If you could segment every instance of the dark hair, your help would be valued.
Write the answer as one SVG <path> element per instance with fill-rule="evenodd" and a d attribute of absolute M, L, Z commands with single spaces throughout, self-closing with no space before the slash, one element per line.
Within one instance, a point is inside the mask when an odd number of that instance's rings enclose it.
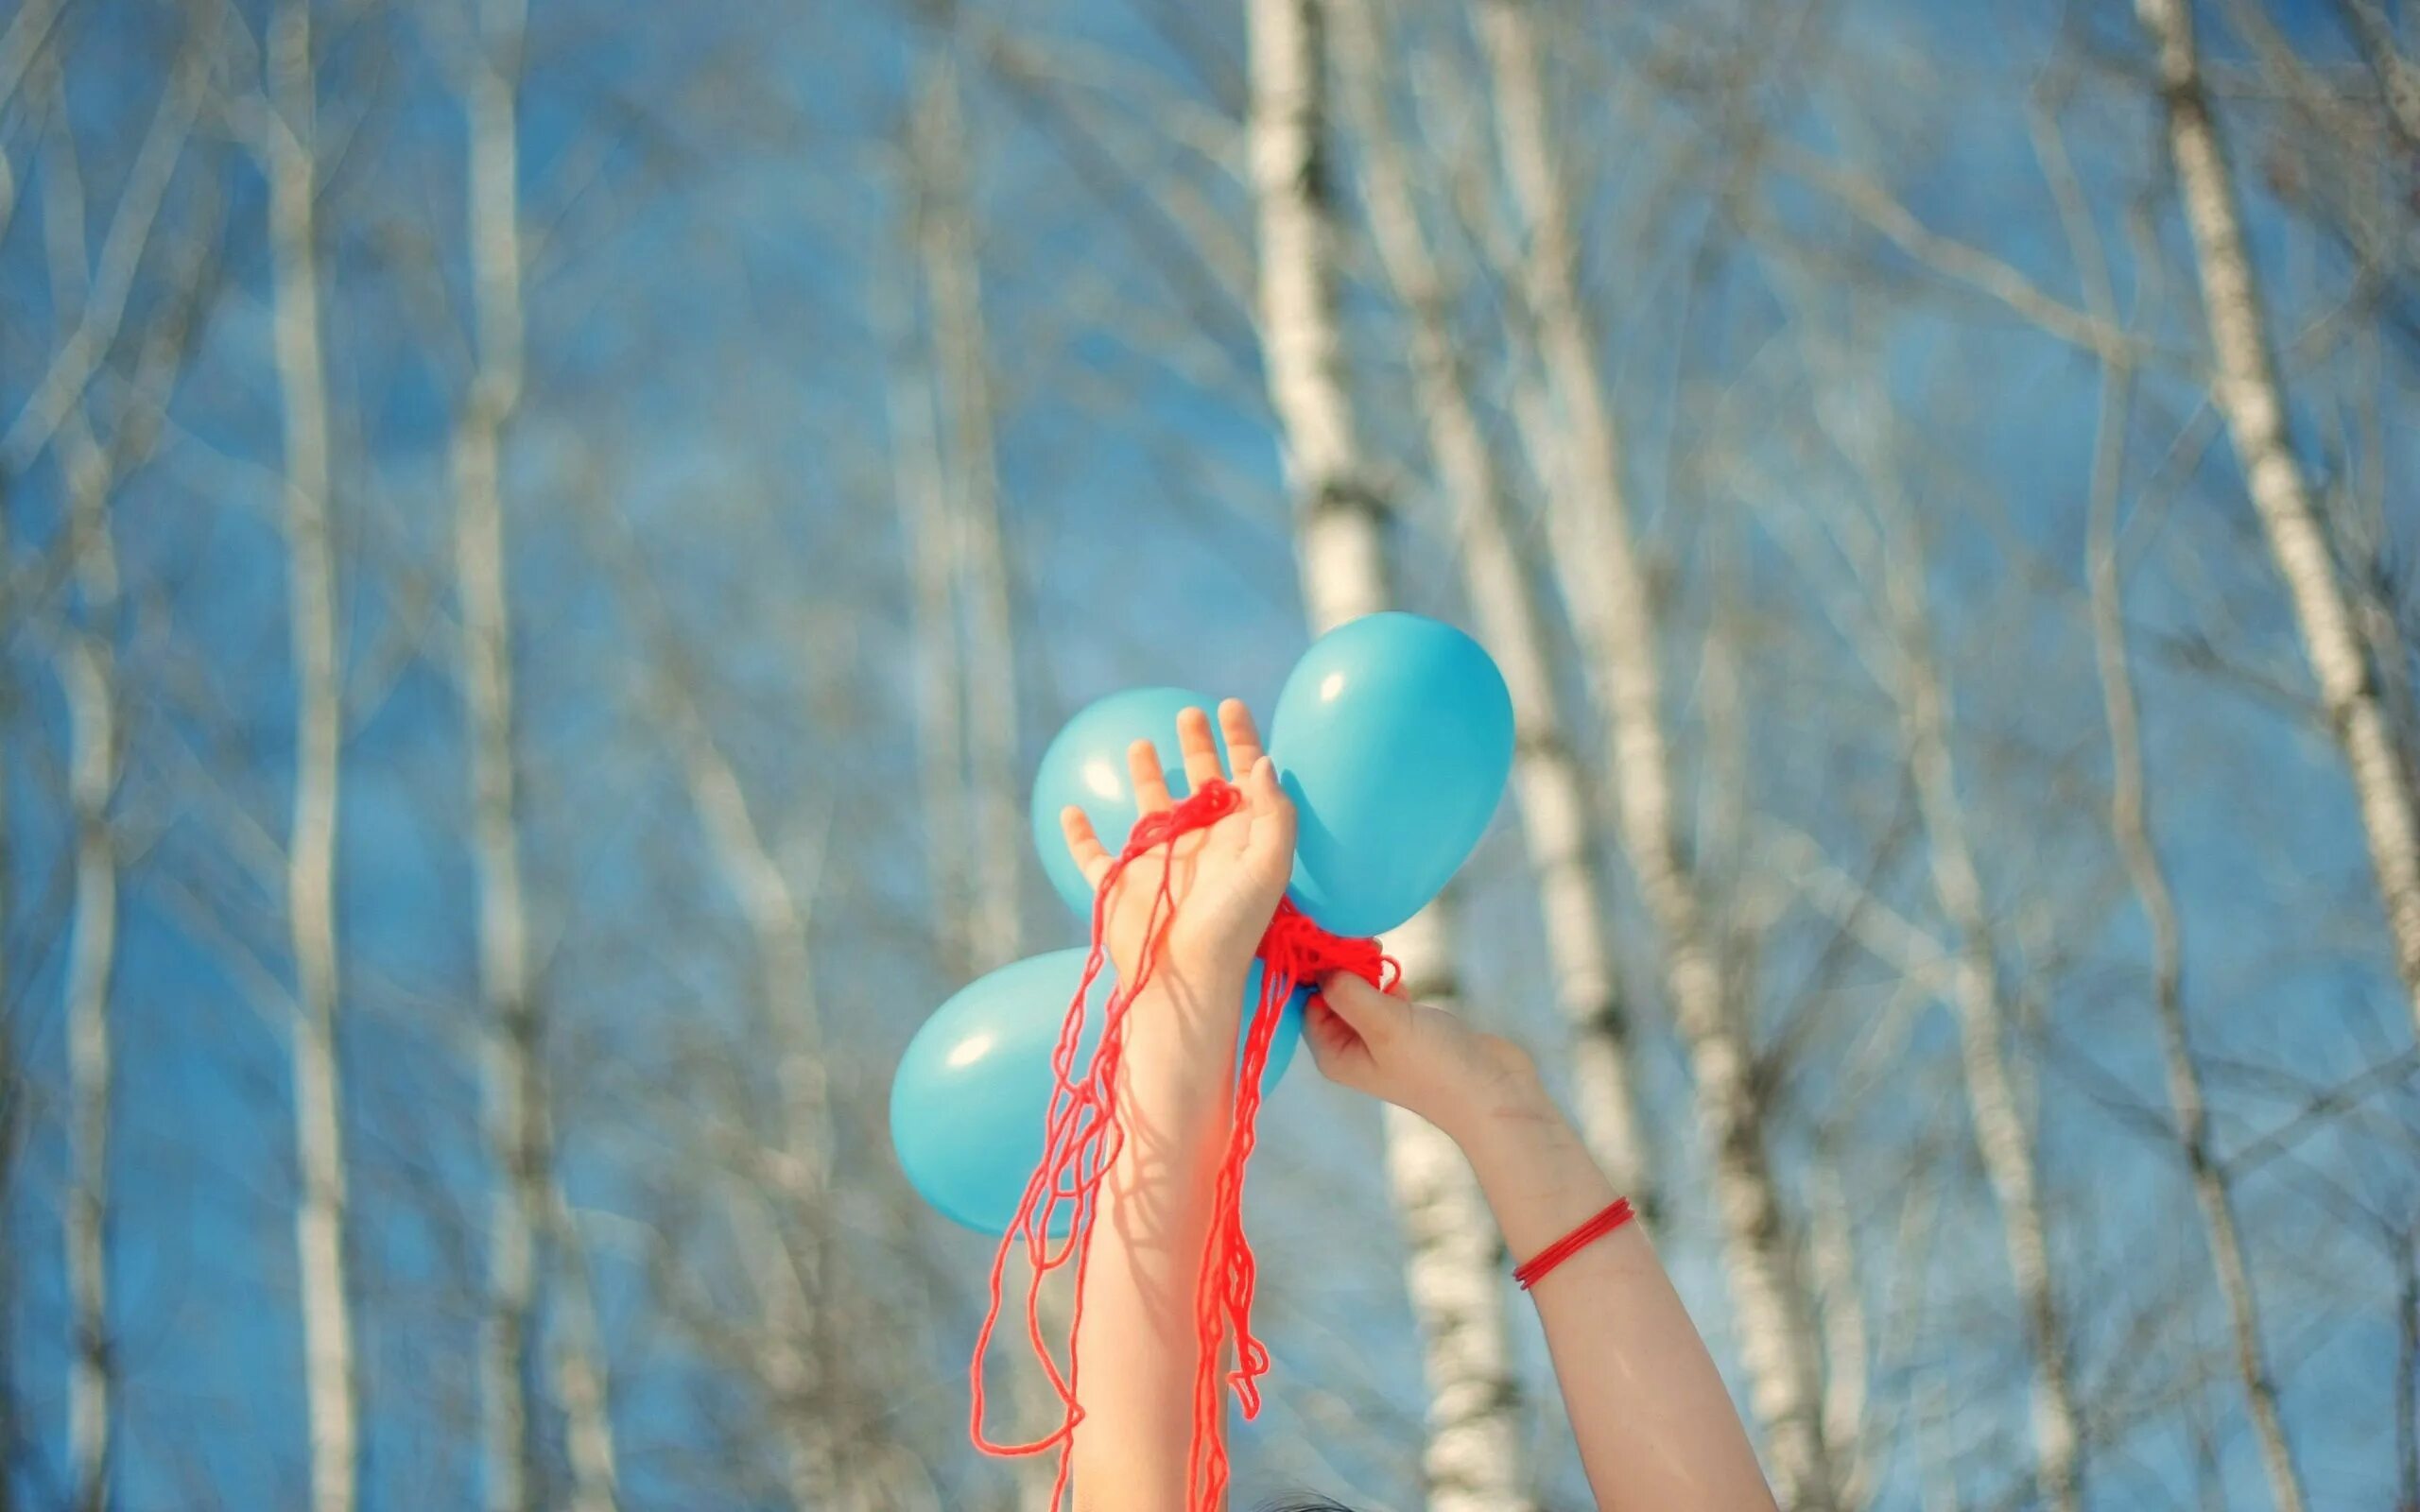
<path fill-rule="evenodd" d="M 1264 1503 L 1259 1512 L 1353 1512 L 1341 1503 L 1322 1498 L 1305 1501 L 1289 1501 L 1282 1499 Z"/>

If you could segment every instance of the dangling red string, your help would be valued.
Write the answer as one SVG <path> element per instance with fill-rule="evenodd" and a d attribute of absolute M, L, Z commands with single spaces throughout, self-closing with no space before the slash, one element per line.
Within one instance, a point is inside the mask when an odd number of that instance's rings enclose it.
<path fill-rule="evenodd" d="M 1016 1221 L 1003 1236 L 989 1275 L 989 1303 L 971 1362 L 972 1440 L 983 1452 L 1011 1457 L 1058 1451 L 1051 1505 L 1060 1505 L 1069 1481 L 1072 1435 L 1085 1414 L 1079 1400 L 1076 1341 L 1082 1324 L 1083 1287 L 1100 1187 L 1123 1148 L 1127 1126 L 1117 1092 L 1129 1005 L 1157 970 L 1162 940 L 1177 907 L 1167 864 L 1179 837 L 1217 823 L 1244 802 L 1239 788 L 1215 779 L 1170 809 L 1139 819 L 1096 893 L 1087 960 L 1053 1052 L 1054 1089 L 1046 1114 L 1045 1152 L 1026 1188 Z M 1347 939 L 1326 932 L 1282 898 L 1254 953 L 1263 965 L 1260 993 L 1247 1026 L 1229 1135 L 1215 1178 L 1212 1217 L 1195 1304 L 1198 1354 L 1194 1427 L 1188 1456 L 1188 1508 L 1215 1512 L 1228 1481 L 1219 1364 L 1228 1338 L 1235 1339 L 1237 1365 L 1227 1376 L 1249 1420 L 1260 1408 L 1257 1379 L 1269 1370 L 1270 1355 L 1250 1328 L 1257 1265 L 1243 1226 L 1241 1201 L 1246 1167 L 1254 1145 L 1262 1079 L 1282 1011 L 1298 984 L 1340 970 L 1389 989 L 1399 971 L 1374 939 Z M 1004 1304 L 1002 1288 L 1009 1257 L 1022 1246 L 1032 1272 L 1025 1298 L 1027 1337 L 1062 1405 L 1061 1424 L 1030 1444 L 995 1444 L 984 1435 L 983 1362 Z M 1080 1076 L 1073 1063 L 1084 1031 L 1089 993 L 1106 962 L 1104 937 L 1107 904 L 1130 863 L 1161 850 L 1163 864 L 1132 981 L 1119 981 L 1103 1007 L 1100 1042 Z M 1046 1275 L 1071 1263 L 1077 1291 L 1067 1342 L 1070 1363 L 1063 1377 L 1041 1330 L 1040 1295 Z M 1049 1230 L 1063 1206 L 1068 1221 L 1064 1242 L 1053 1249 Z"/>

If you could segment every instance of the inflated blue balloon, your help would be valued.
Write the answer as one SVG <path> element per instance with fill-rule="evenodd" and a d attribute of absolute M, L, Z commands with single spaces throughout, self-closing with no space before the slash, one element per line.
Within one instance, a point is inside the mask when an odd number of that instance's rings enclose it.
<path fill-rule="evenodd" d="M 1217 701 L 1184 689 L 1150 686 L 1109 695 L 1093 702 L 1072 717 L 1047 747 L 1037 770 L 1030 803 L 1031 832 L 1047 878 L 1063 901 L 1080 917 L 1090 919 L 1094 892 L 1067 852 L 1060 822 L 1061 811 L 1072 803 L 1084 809 L 1103 845 L 1115 855 L 1120 850 L 1137 816 L 1126 753 L 1135 739 L 1150 739 L 1155 744 L 1173 796 L 1181 799 L 1189 793 L 1176 739 L 1176 716 L 1188 706 L 1214 713 Z"/>
<path fill-rule="evenodd" d="M 1054 1084 L 1051 1058 L 1087 953 L 1081 948 L 1044 954 L 996 970 L 960 990 L 932 1015 L 910 1042 L 895 1075 L 890 1106 L 891 1133 L 901 1165 L 915 1189 L 942 1213 L 967 1227 L 994 1235 L 1007 1230 L 1043 1150 L 1046 1113 Z M 1308 987 L 1289 1000 L 1277 1026 L 1261 1083 L 1264 1093 L 1275 1086 L 1293 1057 Z M 1088 1001 L 1086 1030 L 1075 1066 L 1080 1074 L 1097 1047 L 1111 975 L 1105 969 Z M 1261 988 L 1256 962 L 1246 993 L 1246 1021 Z M 1063 1204 L 1053 1231 L 1063 1233 L 1070 1205 Z"/>
<path fill-rule="evenodd" d="M 1409 613 L 1383 612 L 1350 621 L 1316 641 L 1289 676 L 1273 711 L 1268 746 L 1283 784 L 1298 807 L 1298 842 L 1290 896 L 1321 926 L 1348 937 L 1374 935 L 1405 922 L 1444 886 L 1484 832 L 1501 798 L 1513 749 L 1512 710 L 1506 686 L 1493 660 L 1472 638 L 1451 626 Z"/>

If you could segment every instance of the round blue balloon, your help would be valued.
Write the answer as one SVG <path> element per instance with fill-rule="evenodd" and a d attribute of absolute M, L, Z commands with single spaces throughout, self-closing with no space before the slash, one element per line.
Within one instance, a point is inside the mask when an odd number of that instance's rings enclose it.
<path fill-rule="evenodd" d="M 890 1105 L 891 1134 L 900 1163 L 914 1188 L 946 1217 L 994 1236 L 1007 1231 L 1043 1150 L 1046 1116 L 1054 1086 L 1052 1057 L 1087 954 L 1082 948 L 1044 954 L 996 970 L 960 990 L 932 1015 L 910 1042 L 896 1073 Z M 1264 1094 L 1277 1084 L 1293 1057 L 1308 987 L 1296 990 L 1280 1016 L 1261 1082 Z M 1112 978 L 1105 968 L 1089 997 L 1085 1033 L 1079 1044 L 1074 1072 L 1080 1076 L 1097 1048 Z M 1246 1022 L 1260 992 L 1260 967 L 1255 963 L 1246 992 Z M 1063 1233 L 1069 1206 L 1063 1203 L 1052 1228 Z"/>
<path fill-rule="evenodd" d="M 1418 615 L 1387 611 L 1350 621 L 1317 640 L 1290 674 L 1273 711 L 1269 745 L 1284 786 L 1298 807 L 1298 842 L 1290 896 L 1321 926 L 1349 937 L 1374 935 L 1405 922 L 1444 886 L 1483 833 L 1500 799 L 1513 751 L 1512 709 L 1502 676 L 1488 654 L 1462 630 Z"/>
<path fill-rule="evenodd" d="M 1214 713 L 1217 701 L 1182 688 L 1148 687 L 1113 694 L 1093 702 L 1070 719 L 1043 754 L 1032 790 L 1029 816 L 1035 844 L 1048 880 L 1067 905 L 1080 917 L 1090 919 L 1094 893 L 1066 850 L 1059 815 L 1068 805 L 1082 807 L 1103 845 L 1114 854 L 1120 850 L 1138 816 L 1125 753 L 1137 738 L 1154 742 L 1172 794 L 1181 799 L 1189 792 L 1176 738 L 1176 716 L 1188 706 Z"/>

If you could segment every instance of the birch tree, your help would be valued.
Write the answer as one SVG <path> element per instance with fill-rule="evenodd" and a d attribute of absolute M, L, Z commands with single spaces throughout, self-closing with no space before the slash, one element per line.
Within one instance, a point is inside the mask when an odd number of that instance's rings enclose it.
<path fill-rule="evenodd" d="M 321 287 L 318 223 L 317 88 L 309 0 L 279 0 L 267 35 L 268 97 L 258 118 L 265 160 L 271 271 L 271 335 L 284 429 L 284 491 L 289 629 L 296 691 L 294 773 L 286 863 L 286 905 L 296 983 L 291 1064 L 300 1179 L 296 1229 L 312 1512 L 353 1512 L 359 1487 L 359 1400 L 347 1255 L 348 1193 L 341 1082 L 337 1049 L 342 1002 L 335 894 L 343 699 L 332 517 L 329 384 L 321 339 Z"/>
<path fill-rule="evenodd" d="M 519 825 L 510 602 L 503 490 L 503 438 L 523 393 L 525 352 L 516 84 L 527 21 L 524 0 L 479 0 L 464 63 L 466 220 L 476 359 L 454 437 L 456 588 L 460 612 L 460 679 L 464 697 L 480 988 L 485 1008 L 482 1072 L 493 1185 L 489 1210 L 488 1305 L 478 1349 L 485 1496 L 492 1512 L 522 1512 L 535 1504 L 535 1422 L 527 1384 L 537 1380 L 541 1240 L 577 1241 L 557 1186 L 544 1020 L 531 980 Z M 554 1358 L 566 1389 L 576 1512 L 611 1512 L 615 1498 L 613 1435 L 598 1366 L 579 1330 L 559 1330 Z"/>
<path fill-rule="evenodd" d="M 951 561 L 963 615 L 961 703 L 968 751 L 969 814 L 974 843 L 969 940 L 976 971 L 987 971 L 1018 958 L 1024 950 L 1019 884 L 1026 839 L 1017 772 L 1016 675 L 1008 560 L 1002 532 L 994 391 L 973 213 L 963 174 L 973 149 L 966 133 L 958 63 L 946 34 L 927 43 L 922 60 L 911 155 L 921 191 L 916 249 L 928 300 L 934 370 L 947 434 L 941 480 Z"/>
<path fill-rule="evenodd" d="M 1725 1265 L 1755 1416 L 1764 1429 L 1769 1467 L 1782 1503 L 1810 1512 L 1833 1506 L 1837 1493 L 1822 1417 L 1822 1368 L 1811 1298 L 1798 1268 L 1787 1210 L 1773 1170 L 1751 1032 L 1722 977 L 1701 881 L 1684 850 L 1675 802 L 1675 770 L 1662 704 L 1653 601 L 1625 495 L 1617 419 L 1597 366 L 1595 320 L 1580 288 L 1577 226 L 1551 143 L 1534 7 L 1530 0 L 1489 0 L 1478 19 L 1494 87 L 1499 146 L 1527 249 L 1517 286 L 1554 407 L 1561 455 L 1545 461 L 1554 562 L 1594 688 L 1611 725 L 1607 772 L 1621 843 L 1659 936 L 1665 985 L 1693 1073 L 1695 1119 L 1714 1177 L 1725 1240 Z"/>
<path fill-rule="evenodd" d="M 115 806 L 126 757 L 121 713 L 128 697 L 117 659 L 122 593 L 112 510 L 113 494 L 150 459 L 162 431 L 156 415 L 181 369 L 202 298 L 211 218 L 199 214 L 189 227 L 163 227 L 162 206 L 187 151 L 214 44 L 207 25 L 177 43 L 164 90 L 126 170 L 98 249 L 87 247 L 87 187 L 64 70 L 54 61 L 42 68 L 50 121 L 42 225 L 60 344 L 10 438 L 25 446 L 50 446 L 64 492 L 64 601 L 53 606 L 33 591 L 23 612 L 39 617 L 66 708 L 73 887 L 64 985 L 71 1176 L 63 1224 L 71 1341 L 68 1387 L 68 1488 L 73 1505 L 96 1512 L 112 1501 L 121 1370 L 112 1322 L 112 1136 L 117 1123 L 115 998 L 122 892 Z M 156 267 L 160 300 L 125 374 L 106 370 L 145 267 Z M 105 435 L 93 395 L 104 377 L 122 381 L 131 401 Z"/>
<path fill-rule="evenodd" d="M 1340 77 L 1360 147 L 1369 219 L 1380 259 L 1409 320 L 1413 377 L 1428 448 L 1451 504 L 1464 589 L 1479 634 L 1506 679 L 1515 713 L 1513 780 L 1525 842 L 1539 895 L 1558 1007 L 1574 1033 L 1574 1091 L 1594 1154 L 1615 1183 L 1651 1215 L 1657 1211 L 1651 1146 L 1641 1121 L 1630 1058 L 1634 1033 L 1596 856 L 1599 826 L 1556 682 L 1544 614 L 1519 550 L 1512 498 L 1473 393 L 1473 379 L 1451 325 L 1453 293 L 1422 223 L 1404 148 L 1388 116 L 1384 88 L 1386 43 L 1369 0 L 1341 0 L 1335 9 Z"/>
<path fill-rule="evenodd" d="M 2412 788 L 2412 756 L 2403 748 L 2357 612 L 2337 565 L 2337 550 L 2291 438 L 2287 397 L 2246 239 L 2239 200 L 2206 88 L 2188 0 L 2136 0 L 2136 16 L 2154 45 L 2169 151 L 2194 252 L 2215 372 L 2211 389 L 2295 616 L 2330 733 L 2341 748 L 2351 778 L 2398 973 L 2420 1028 L 2420 796 Z"/>
<path fill-rule="evenodd" d="M 2277 1512 L 2305 1512 L 2306 1491 L 2282 1418 L 2276 1383 L 2262 1329 L 2257 1295 L 2236 1211 L 2235 1194 L 2214 1140 L 2208 1090 L 2193 1045 L 2186 1001 L 2184 933 L 2173 885 L 2155 838 L 2152 790 L 2143 747 L 2141 708 L 2126 621 L 2119 521 L 2135 374 L 2128 359 L 2113 353 L 2103 356 L 2088 490 L 2084 570 L 2096 666 L 2110 749 L 2109 826 L 2150 935 L 2151 1001 L 2175 1129 L 2231 1332 L 2238 1375 Z M 2089 306 L 2105 324 L 2118 324 L 2118 301 L 2106 253 L 2057 127 L 2037 114 L 2035 137 Z"/>
<path fill-rule="evenodd" d="M 120 773 L 119 691 L 108 629 L 116 611 L 117 576 L 106 508 L 109 476 L 99 446 L 77 419 L 63 427 L 81 623 L 62 628 L 57 666 L 70 718 L 69 786 L 75 838 L 75 913 L 66 988 L 74 1180 L 65 1223 L 75 1341 L 70 1389 L 70 1468 L 77 1506 L 98 1512 L 108 1501 L 117 1380 L 109 1314 L 110 1137 L 112 1133 L 114 1047 L 111 1006 L 117 949 L 118 879 L 112 806 Z"/>
<path fill-rule="evenodd" d="M 114 1047 L 111 1003 L 117 954 L 119 883 L 111 809 L 119 780 L 118 688 L 111 635 L 117 604 L 117 574 L 108 512 L 110 461 L 87 423 L 79 393 L 51 429 L 68 499 L 67 536 L 78 610 L 55 633 L 54 667 L 68 713 L 68 783 L 74 862 L 72 934 L 64 989 L 68 1057 L 71 1182 L 64 1217 L 71 1339 L 68 1393 L 68 1486 L 73 1506 L 97 1512 L 108 1501 L 118 1386 L 109 1315 L 111 1260 L 108 1245 Z M 55 309 L 64 318 L 66 343 L 81 333 L 87 295 L 86 206 L 64 85 L 53 69 L 49 77 L 53 129 L 43 216 Z"/>
<path fill-rule="evenodd" d="M 769 1399 L 780 1444 L 782 1489 L 794 1512 L 877 1512 L 883 1445 L 849 1435 L 841 1394 L 849 1376 L 836 1222 L 838 1134 L 822 1003 L 817 986 L 811 888 L 797 881 L 700 702 L 704 670 L 678 634 L 663 596 L 616 521 L 599 520 L 598 541 L 650 656 L 636 696 L 655 726 L 666 729 L 709 862 L 746 923 L 758 995 L 755 1017 L 768 1047 L 775 1107 L 769 1142 L 745 1138 L 725 1211 L 753 1291 L 756 1313 L 743 1335 L 748 1373 Z"/>
<path fill-rule="evenodd" d="M 955 6 L 923 41 L 908 154 L 916 201 L 915 251 L 926 302 L 931 395 L 899 393 L 892 404 L 894 472 L 905 524 L 918 633 L 929 638 L 930 673 L 945 681 L 923 694 L 926 741 L 964 740 L 963 752 L 928 747 L 922 757 L 931 770 L 957 762 L 960 786 L 925 816 L 928 827 L 963 816 L 974 854 L 964 869 L 965 927 L 944 924 L 944 936 L 964 939 L 970 971 L 989 971 L 1025 954 L 1021 883 L 1028 834 L 1022 817 L 1016 693 L 1018 683 L 1010 565 L 1003 530 L 994 386 L 969 166 L 977 154 L 964 123 L 964 94 L 956 49 Z M 1051 1466 L 1038 1456 L 1017 1466 L 1019 1504 L 1029 1512 L 1050 1512 Z M 1046 1337 L 1064 1337 L 1073 1324 L 1068 1295 L 1046 1288 L 1041 1301 Z M 944 830 L 931 840 L 936 885 L 945 889 L 956 878 L 938 853 L 959 837 Z M 1015 1386 L 1028 1411 L 1046 1411 L 1050 1401 L 1028 1373 Z M 938 430 L 928 423 L 935 406 L 943 420 Z"/>
<path fill-rule="evenodd" d="M 1250 162 L 1260 252 L 1257 308 L 1270 399 L 1282 429 L 1304 604 L 1314 634 L 1390 606 L 1393 591 L 1385 536 L 1392 509 L 1362 454 L 1339 315 L 1340 239 L 1329 142 L 1324 0 L 1252 0 L 1249 11 L 1251 91 Z M 1430 1407 L 1424 1478 L 1431 1512 L 1509 1512 L 1533 1505 L 1498 1267 L 1503 1248 L 1473 1174 L 1449 1138 L 1417 1118 L 1389 1108 L 1385 1116 L 1390 1180 L 1408 1243 L 1407 1282 L 1424 1337 Z M 1450 941 L 1451 904 L 1441 900 L 1388 938 L 1410 993 L 1452 1006 L 1458 995 Z"/>
<path fill-rule="evenodd" d="M 2013 1032 L 2011 996 L 1957 779 L 1950 740 L 1951 696 L 1936 659 L 1921 555 L 1910 545 L 1903 501 L 1893 501 L 1894 516 L 1885 527 L 1884 597 L 1892 622 L 1893 696 L 1899 706 L 1903 747 L 1923 816 L 1933 892 L 1958 940 L 1949 994 L 1957 1021 L 1967 1105 L 1979 1153 L 1999 1212 L 2004 1242 L 2032 1358 L 2033 1431 L 2039 1485 L 2047 1503 L 2061 1512 L 2082 1512 L 2083 1429 L 2068 1359 L 2068 1336 L 2052 1265 L 2034 1130 L 2009 1060 L 2006 1040 Z"/>

